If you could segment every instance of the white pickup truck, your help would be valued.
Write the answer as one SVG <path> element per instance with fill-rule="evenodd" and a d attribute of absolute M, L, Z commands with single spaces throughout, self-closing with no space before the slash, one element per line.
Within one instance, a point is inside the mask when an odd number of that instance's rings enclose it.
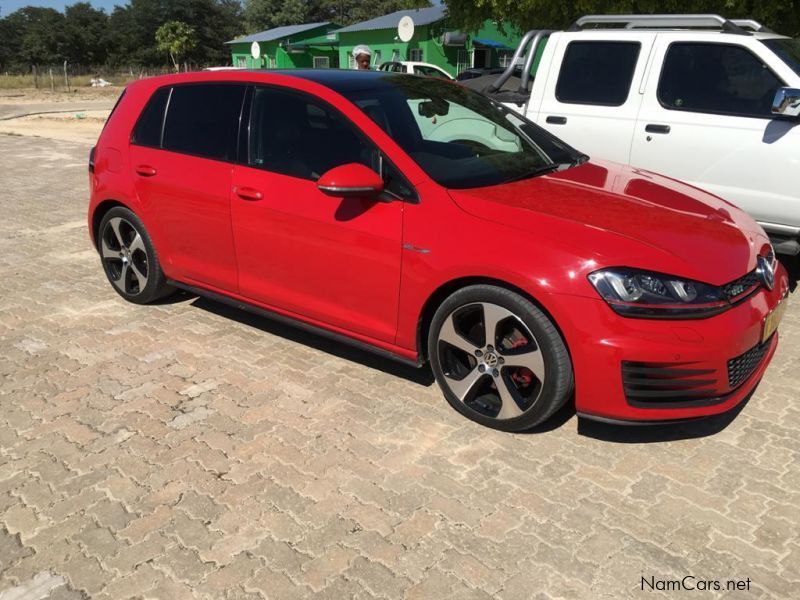
<path fill-rule="evenodd" d="M 758 220 L 773 239 L 777 252 L 800 254 L 800 41 L 773 33 L 753 21 L 728 20 L 716 15 L 654 15 L 644 16 L 584 16 L 566 31 L 534 31 L 526 34 L 507 71 L 482 90 L 592 157 L 614 160 L 683 180 L 713 193 L 746 210 Z M 521 80 L 512 79 L 513 66 L 526 61 Z M 518 90 L 508 84 L 519 81 Z"/>

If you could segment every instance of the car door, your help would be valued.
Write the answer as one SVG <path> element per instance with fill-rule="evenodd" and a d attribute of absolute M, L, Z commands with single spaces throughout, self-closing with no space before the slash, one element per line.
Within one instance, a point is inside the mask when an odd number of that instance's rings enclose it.
<path fill-rule="evenodd" d="M 403 202 L 383 202 L 374 198 L 342 198 L 327 196 L 318 189 L 315 181 L 328 169 L 355 161 L 376 168 L 379 161 L 377 150 L 339 111 L 315 97 L 284 88 L 256 86 L 252 96 L 247 164 L 235 167 L 233 179 L 232 215 L 241 294 L 258 302 L 341 329 L 388 342 L 395 341 L 400 274 Z"/>
<path fill-rule="evenodd" d="M 632 147 L 631 164 L 675 177 L 707 190 L 737 205 L 764 223 L 786 224 L 791 219 L 800 227 L 800 163 L 797 158 L 800 145 L 800 128 L 796 122 L 772 118 L 771 106 L 776 90 L 787 83 L 768 66 L 767 49 L 755 39 L 747 45 L 741 42 L 698 41 L 681 35 L 660 35 L 653 69 L 637 123 Z"/>
<path fill-rule="evenodd" d="M 579 36 L 561 36 L 554 51 L 551 70 L 548 75 L 543 98 L 536 121 L 540 125 L 579 150 L 593 157 L 627 163 L 637 114 L 641 100 L 639 84 L 643 77 L 647 61 L 652 45 L 652 34 L 626 32 L 622 39 L 609 39 L 608 32 L 593 33 L 583 32 Z"/>
<path fill-rule="evenodd" d="M 132 174 L 136 191 L 147 212 L 153 216 L 160 232 L 162 259 L 168 264 L 171 274 L 189 283 L 196 283 L 235 292 L 237 285 L 236 264 L 230 218 L 230 189 L 240 116 L 246 86 L 241 84 L 210 83 L 206 84 L 190 84 L 164 88 L 156 92 L 137 123 L 130 148 Z"/>

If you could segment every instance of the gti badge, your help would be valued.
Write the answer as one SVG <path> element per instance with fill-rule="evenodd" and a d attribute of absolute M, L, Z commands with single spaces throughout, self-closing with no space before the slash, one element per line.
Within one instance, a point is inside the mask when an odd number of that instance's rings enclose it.
<path fill-rule="evenodd" d="M 757 260 L 757 273 L 762 282 L 768 290 L 772 290 L 774 286 L 774 278 L 775 276 L 773 266 L 765 257 L 759 256 Z"/>

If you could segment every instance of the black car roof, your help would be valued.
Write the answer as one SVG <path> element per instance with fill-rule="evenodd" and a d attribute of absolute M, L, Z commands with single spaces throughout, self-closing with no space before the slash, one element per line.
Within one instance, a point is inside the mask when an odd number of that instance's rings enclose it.
<path fill-rule="evenodd" d="M 305 79 L 341 92 L 365 89 L 371 89 L 383 87 L 392 79 L 400 77 L 417 77 L 412 75 L 374 70 L 328 69 L 271 69 L 267 70 L 250 70 L 258 73 L 270 72 Z"/>

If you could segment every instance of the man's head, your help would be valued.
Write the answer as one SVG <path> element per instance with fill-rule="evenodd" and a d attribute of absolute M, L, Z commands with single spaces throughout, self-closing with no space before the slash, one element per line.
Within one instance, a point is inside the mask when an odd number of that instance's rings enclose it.
<path fill-rule="evenodd" d="M 354 58 L 356 63 L 357 69 L 362 70 L 369 70 L 372 52 L 368 46 L 363 44 L 355 47 L 352 52 Z"/>

